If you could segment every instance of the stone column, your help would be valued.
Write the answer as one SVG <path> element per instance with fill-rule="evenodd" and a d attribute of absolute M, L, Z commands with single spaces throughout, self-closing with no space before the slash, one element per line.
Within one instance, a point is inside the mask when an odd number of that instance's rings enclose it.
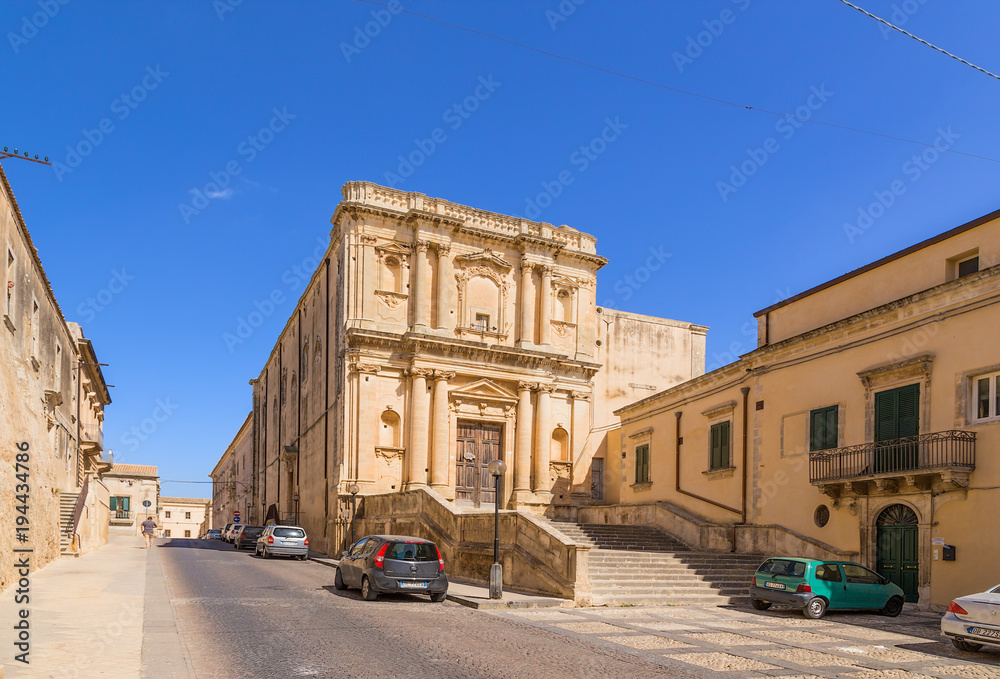
<path fill-rule="evenodd" d="M 535 416 L 534 472 L 533 483 L 533 490 L 536 495 L 550 492 L 550 453 L 551 435 L 550 412 L 550 395 L 555 389 L 554 385 L 540 384 L 537 389 Z"/>
<path fill-rule="evenodd" d="M 444 495 L 449 485 L 449 454 L 450 450 L 448 392 L 448 382 L 456 373 L 436 370 L 434 374 L 433 399 L 433 446 L 431 458 L 431 487 Z"/>
<path fill-rule="evenodd" d="M 571 418 L 572 426 L 570 433 L 572 462 L 571 475 L 571 493 L 575 496 L 590 497 L 590 483 L 591 466 L 583 458 L 586 453 L 584 449 L 591 424 L 590 399 L 590 393 L 578 391 L 571 392 L 572 404 Z M 593 450 L 589 453 L 592 457 Z"/>
<path fill-rule="evenodd" d="M 370 381 L 378 373 L 380 366 L 368 363 L 356 363 L 358 383 L 357 424 L 358 429 L 357 474 L 356 480 L 374 482 L 376 465 L 375 458 L 375 435 L 377 431 L 376 424 L 375 409 L 371 402 L 374 389 Z"/>
<path fill-rule="evenodd" d="M 414 330 L 426 331 L 430 324 L 430 305 L 427 257 L 428 241 L 416 241 L 414 245 L 414 265 L 415 275 L 413 296 L 414 310 L 414 316 L 413 320 Z"/>
<path fill-rule="evenodd" d="M 411 376 L 411 396 L 408 416 L 410 425 L 409 430 L 409 439 L 406 454 L 408 462 L 408 481 L 406 485 L 407 490 L 427 486 L 428 448 L 428 430 L 429 408 L 426 380 L 432 371 L 419 368 L 412 368 L 409 372 Z"/>
<path fill-rule="evenodd" d="M 521 265 L 520 300 L 521 321 L 520 326 L 519 344 L 534 344 L 534 320 L 535 314 L 534 301 L 531 288 L 532 284 L 532 272 L 534 265 L 522 258 Z"/>
<path fill-rule="evenodd" d="M 439 244 L 436 246 L 438 275 L 437 286 L 437 316 L 434 328 L 439 329 L 446 329 L 451 325 L 449 321 L 451 309 L 449 295 L 452 276 L 452 270 L 450 256 L 450 244 Z"/>
<path fill-rule="evenodd" d="M 531 470 L 532 416 L 531 391 L 534 385 L 528 382 L 518 382 L 518 400 L 516 416 L 514 475 L 514 492 L 531 492 Z"/>
<path fill-rule="evenodd" d="M 541 266 L 541 287 L 538 296 L 538 303 L 540 306 L 540 313 L 539 344 L 546 345 L 550 344 L 551 338 L 551 276 L 552 268 L 549 266 Z"/>

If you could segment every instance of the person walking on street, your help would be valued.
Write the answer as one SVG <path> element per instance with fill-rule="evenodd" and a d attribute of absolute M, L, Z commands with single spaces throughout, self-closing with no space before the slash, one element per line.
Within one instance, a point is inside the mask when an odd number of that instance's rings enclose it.
<path fill-rule="evenodd" d="M 148 516 L 146 520 L 141 523 L 142 533 L 145 540 L 145 548 L 148 548 L 152 546 L 152 539 L 154 536 L 154 531 L 157 525 L 153 520 L 153 516 Z"/>

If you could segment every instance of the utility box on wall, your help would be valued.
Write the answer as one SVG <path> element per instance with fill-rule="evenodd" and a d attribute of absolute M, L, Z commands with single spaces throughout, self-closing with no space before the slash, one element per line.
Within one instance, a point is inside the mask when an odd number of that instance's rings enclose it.
<path fill-rule="evenodd" d="M 956 547 L 951 545 L 944 545 L 942 549 L 942 561 L 956 561 Z"/>

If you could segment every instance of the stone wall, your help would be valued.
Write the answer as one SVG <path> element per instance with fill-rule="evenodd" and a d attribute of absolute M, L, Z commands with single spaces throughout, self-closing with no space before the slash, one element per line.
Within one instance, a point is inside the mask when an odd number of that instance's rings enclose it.
<path fill-rule="evenodd" d="M 494 517 L 492 512 L 457 510 L 441 496 L 427 488 L 412 491 L 360 497 L 355 532 L 357 538 L 372 534 L 402 534 L 433 540 L 441 551 L 449 577 L 488 584 L 490 566 L 493 561 Z M 542 521 L 526 511 L 502 510 L 500 514 L 499 528 L 501 561 L 504 567 L 504 586 L 514 589 L 572 599 L 581 604 L 590 602 L 590 590 L 586 567 L 589 547 L 578 545 L 554 531 Z"/>

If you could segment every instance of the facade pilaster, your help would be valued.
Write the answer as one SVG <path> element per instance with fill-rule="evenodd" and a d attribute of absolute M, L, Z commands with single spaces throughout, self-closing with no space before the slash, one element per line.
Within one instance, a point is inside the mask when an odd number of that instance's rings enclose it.
<path fill-rule="evenodd" d="M 516 418 L 514 479 L 514 486 L 513 490 L 515 494 L 525 494 L 531 491 L 531 451 L 533 419 L 532 415 L 531 392 L 535 384 L 527 382 L 518 382 L 518 400 Z"/>
<path fill-rule="evenodd" d="M 414 315 L 413 324 L 415 330 L 426 331 L 430 325 L 430 306 L 427 252 L 429 245 L 427 241 L 417 241 L 414 245 L 415 278 L 414 283 Z"/>
<path fill-rule="evenodd" d="M 451 244 L 436 244 L 438 277 L 437 282 L 437 316 L 434 328 L 444 330 L 454 325 L 450 320 L 451 310 L 450 295 L 452 276 L 452 269 L 450 255 Z"/>
<path fill-rule="evenodd" d="M 407 449 L 408 471 L 408 481 L 406 485 L 407 490 L 427 486 L 428 474 L 428 437 L 429 403 L 426 380 L 431 374 L 430 370 L 418 368 L 411 368 L 409 372 L 411 379 L 411 395 L 409 409 L 409 440 Z"/>
<path fill-rule="evenodd" d="M 555 389 L 554 385 L 546 384 L 541 384 L 537 386 L 535 417 L 534 473 L 533 484 L 533 490 L 536 496 L 541 496 L 551 491 L 550 484 L 550 447 L 551 443 L 550 402 L 550 395 Z"/>
<path fill-rule="evenodd" d="M 520 302 L 521 321 L 520 325 L 519 344 L 534 344 L 534 322 L 535 314 L 534 297 L 532 293 L 532 273 L 534 265 L 522 258 L 521 263 Z"/>
<path fill-rule="evenodd" d="M 548 346 L 551 342 L 551 311 L 552 307 L 551 294 L 551 279 L 552 267 L 546 265 L 540 267 L 541 275 L 541 284 L 538 296 L 538 303 L 540 308 L 539 319 L 539 344 Z"/>
<path fill-rule="evenodd" d="M 355 363 L 358 385 L 357 392 L 358 402 L 357 407 L 358 423 L 357 481 L 375 483 L 375 445 L 376 419 L 374 411 L 375 407 L 373 403 L 374 386 L 371 382 L 380 370 L 380 366 L 369 363 Z"/>
<path fill-rule="evenodd" d="M 431 487 L 448 497 L 449 481 L 450 436 L 448 398 L 448 381 L 455 376 L 454 372 L 435 370 L 433 377 L 433 443 L 431 467 Z"/>

